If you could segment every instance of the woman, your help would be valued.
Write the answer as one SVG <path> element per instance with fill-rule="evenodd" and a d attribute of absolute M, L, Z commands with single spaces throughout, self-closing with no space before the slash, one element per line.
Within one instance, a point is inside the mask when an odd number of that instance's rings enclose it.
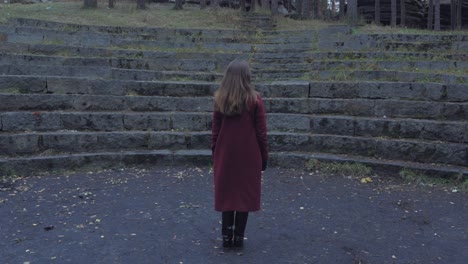
<path fill-rule="evenodd" d="M 261 172 L 266 169 L 268 157 L 266 120 L 264 106 L 261 98 L 251 83 L 251 74 L 249 64 L 245 61 L 235 60 L 229 64 L 223 79 L 215 95 L 212 129 L 211 147 L 214 161 L 215 210 L 222 212 L 222 227 L 223 247 L 243 247 L 244 234 L 249 212 L 260 211 L 261 181 Z"/>

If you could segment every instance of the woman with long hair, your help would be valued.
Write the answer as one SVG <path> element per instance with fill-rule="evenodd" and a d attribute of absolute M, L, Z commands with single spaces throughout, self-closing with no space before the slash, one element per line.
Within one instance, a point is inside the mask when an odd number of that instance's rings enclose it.
<path fill-rule="evenodd" d="M 251 73 L 249 65 L 246 61 L 234 60 L 229 64 L 218 89 L 215 93 L 212 128 L 211 147 L 214 164 L 214 178 L 215 210 L 222 212 L 222 231 L 223 247 L 234 247 L 239 248 L 243 246 L 244 234 L 249 212 L 260 211 L 261 183 L 261 172 L 266 169 L 268 158 L 266 119 L 264 105 L 261 97 L 251 83 Z"/>

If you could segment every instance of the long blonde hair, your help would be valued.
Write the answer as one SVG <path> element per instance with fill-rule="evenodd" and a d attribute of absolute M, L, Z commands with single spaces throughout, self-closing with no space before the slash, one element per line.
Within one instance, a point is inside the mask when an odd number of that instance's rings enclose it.
<path fill-rule="evenodd" d="M 248 110 L 249 102 L 256 102 L 258 93 L 255 91 L 254 87 L 251 83 L 251 71 L 248 62 L 241 60 L 233 60 L 228 66 L 225 73 L 218 90 L 215 93 L 215 110 L 221 112 L 222 114 L 230 116 L 239 114 L 246 110 Z"/>

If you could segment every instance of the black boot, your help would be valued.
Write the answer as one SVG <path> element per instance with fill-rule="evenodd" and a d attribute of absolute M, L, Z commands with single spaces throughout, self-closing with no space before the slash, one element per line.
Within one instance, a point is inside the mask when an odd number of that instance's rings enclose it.
<path fill-rule="evenodd" d="M 228 248 L 232 247 L 233 241 L 234 211 L 229 211 L 227 212 L 222 212 L 222 232 L 223 246 L 224 248 Z"/>
<path fill-rule="evenodd" d="M 237 248 L 241 248 L 243 247 L 244 237 L 245 230 L 248 218 L 248 212 L 236 212 L 235 215 L 235 224 L 234 235 L 233 246 Z"/>

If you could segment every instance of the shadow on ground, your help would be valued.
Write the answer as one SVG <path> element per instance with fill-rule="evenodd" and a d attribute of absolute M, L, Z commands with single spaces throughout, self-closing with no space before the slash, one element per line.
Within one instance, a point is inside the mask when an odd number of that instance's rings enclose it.
<path fill-rule="evenodd" d="M 212 175 L 209 168 L 157 167 L 143 169 L 139 168 L 36 177 L 20 179 L 10 186 L 4 185 L 0 194 L 0 263 L 250 263 L 465 263 L 468 258 L 468 194 L 459 192 L 455 193 L 441 189 L 410 186 L 393 179 L 374 177 L 373 182 L 364 184 L 358 179 L 339 176 L 311 175 L 307 172 L 273 168 L 267 170 L 263 179 L 263 211 L 251 215 L 247 226 L 245 248 L 241 251 L 225 251 L 221 248 L 219 214 L 213 210 L 213 189 Z"/>

